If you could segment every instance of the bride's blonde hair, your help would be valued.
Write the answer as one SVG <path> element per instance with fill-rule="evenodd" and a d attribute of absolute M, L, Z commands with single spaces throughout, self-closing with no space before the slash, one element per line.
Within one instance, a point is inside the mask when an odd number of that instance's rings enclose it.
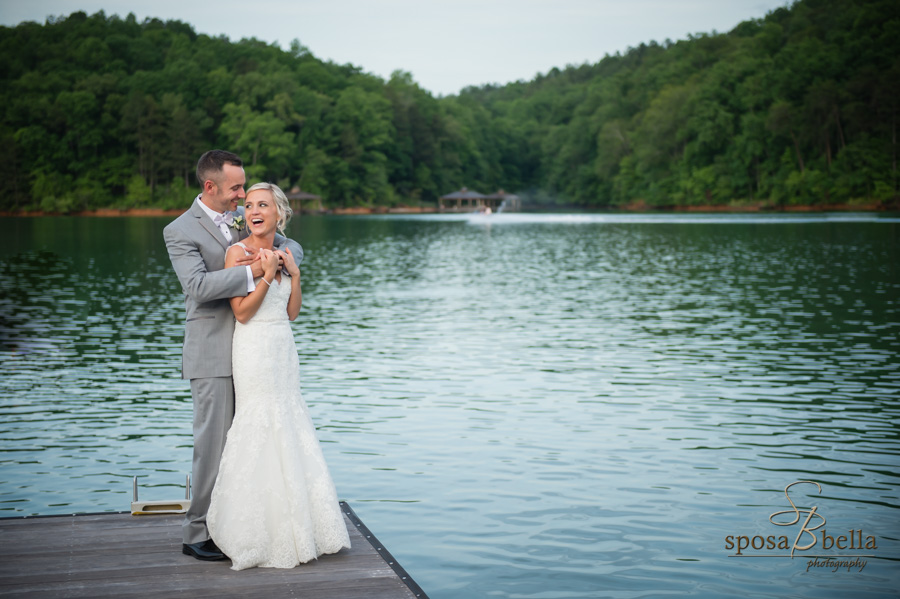
<path fill-rule="evenodd" d="M 252 192 L 258 190 L 266 190 L 271 193 L 275 201 L 278 215 L 277 228 L 281 234 L 285 234 L 285 228 L 292 216 L 293 212 L 289 202 L 285 194 L 277 185 L 265 182 L 260 182 L 250 187 L 245 194 L 249 195 Z"/>

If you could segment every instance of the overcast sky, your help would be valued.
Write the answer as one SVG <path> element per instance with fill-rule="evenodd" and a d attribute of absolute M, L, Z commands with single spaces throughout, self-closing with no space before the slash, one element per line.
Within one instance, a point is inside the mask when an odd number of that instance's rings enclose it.
<path fill-rule="evenodd" d="M 455 94 L 465 86 L 528 80 L 555 67 L 599 61 L 606 53 L 613 54 L 644 42 L 685 39 L 689 33 L 727 32 L 743 20 L 762 17 L 775 8 L 790 4 L 787 0 L 319 0 L 221 0 L 217 3 L 188 0 L 0 0 L 0 24 L 12 26 L 27 20 L 43 23 L 48 16 L 67 15 L 79 9 L 91 14 L 100 10 L 123 17 L 132 11 L 140 21 L 147 17 L 187 21 L 199 34 L 224 35 L 235 41 L 249 36 L 287 48 L 295 37 L 316 56 L 341 64 L 350 63 L 386 79 L 397 68 L 411 73 L 417 84 L 437 95 Z"/>

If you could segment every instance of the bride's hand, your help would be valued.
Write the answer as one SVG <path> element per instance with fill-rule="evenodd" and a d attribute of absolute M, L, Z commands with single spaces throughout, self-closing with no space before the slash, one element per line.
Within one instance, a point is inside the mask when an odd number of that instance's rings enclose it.
<path fill-rule="evenodd" d="M 278 268 L 279 258 L 275 252 L 265 249 L 261 249 L 259 252 L 259 257 L 262 264 L 264 277 L 269 283 L 274 278 Z"/>
<path fill-rule="evenodd" d="M 298 277 L 300 273 L 299 269 L 289 248 L 285 248 L 285 250 L 276 250 L 276 254 L 278 254 L 283 262 L 283 266 L 287 272 L 292 277 Z"/>

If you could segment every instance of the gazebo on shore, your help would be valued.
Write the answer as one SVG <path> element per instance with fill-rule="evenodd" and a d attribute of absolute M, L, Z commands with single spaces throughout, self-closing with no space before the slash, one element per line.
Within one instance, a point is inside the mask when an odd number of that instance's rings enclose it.
<path fill-rule="evenodd" d="M 517 211 L 520 207 L 519 197 L 513 194 L 509 194 L 502 189 L 493 194 L 485 195 L 473 190 L 464 187 L 457 191 L 440 197 L 438 201 L 439 212 L 481 211 L 488 208 L 494 213 L 502 206 L 506 209 Z"/>
<path fill-rule="evenodd" d="M 449 211 L 458 212 L 465 210 L 470 211 L 484 207 L 484 195 L 474 190 L 470 190 L 466 187 L 462 187 L 460 190 L 440 197 L 438 203 L 439 212 Z"/>
<path fill-rule="evenodd" d="M 317 195 L 303 191 L 298 186 L 294 186 L 289 192 L 285 194 L 290 204 L 291 208 L 295 214 L 300 214 L 303 210 L 303 202 L 314 203 L 315 208 L 308 208 L 307 211 L 323 211 L 322 198 Z"/>

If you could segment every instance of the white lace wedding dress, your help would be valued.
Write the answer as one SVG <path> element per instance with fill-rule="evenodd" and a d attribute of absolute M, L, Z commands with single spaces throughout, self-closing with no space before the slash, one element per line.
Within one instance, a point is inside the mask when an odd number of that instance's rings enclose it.
<path fill-rule="evenodd" d="M 236 323 L 233 341 L 233 375 L 235 390 L 235 416 L 227 438 L 206 521 L 212 538 L 233 563 L 232 570 L 256 567 L 290 568 L 325 554 L 335 553 L 351 545 L 334 487 L 309 414 L 300 392 L 299 363 L 286 309 L 290 293 L 290 278 L 282 273 L 282 282 L 273 281 L 259 310 L 247 324 Z"/>

